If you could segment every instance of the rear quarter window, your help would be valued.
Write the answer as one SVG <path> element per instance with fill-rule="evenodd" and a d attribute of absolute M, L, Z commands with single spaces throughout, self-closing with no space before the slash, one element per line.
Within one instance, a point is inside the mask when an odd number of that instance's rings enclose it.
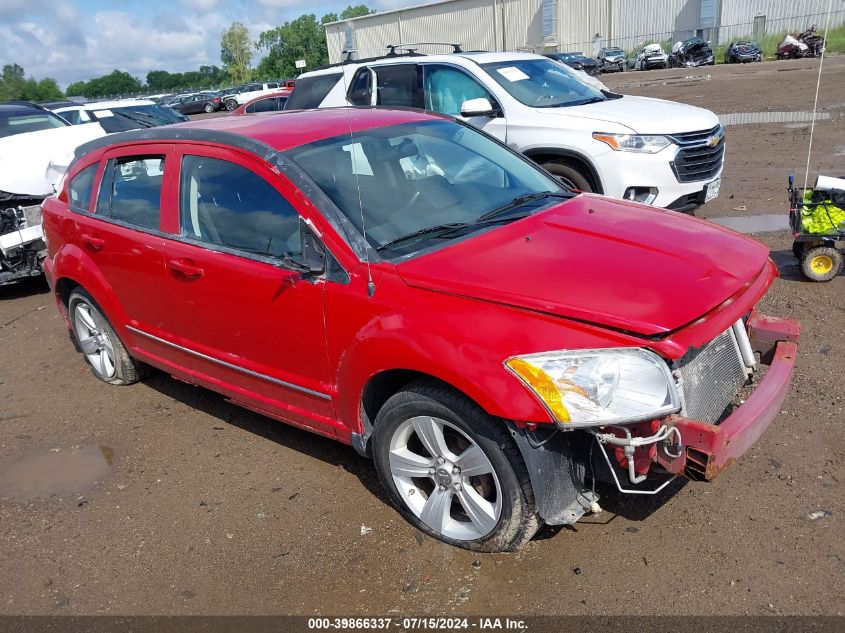
<path fill-rule="evenodd" d="M 341 78 L 342 73 L 333 73 L 302 78 L 297 81 L 293 91 L 288 100 L 285 109 L 291 110 L 296 109 L 309 109 L 318 108 L 328 94 Z"/>
<path fill-rule="evenodd" d="M 85 212 L 89 211 L 93 188 L 94 181 L 99 163 L 94 163 L 81 171 L 75 176 L 71 180 L 68 186 L 68 204 L 70 209 Z"/>

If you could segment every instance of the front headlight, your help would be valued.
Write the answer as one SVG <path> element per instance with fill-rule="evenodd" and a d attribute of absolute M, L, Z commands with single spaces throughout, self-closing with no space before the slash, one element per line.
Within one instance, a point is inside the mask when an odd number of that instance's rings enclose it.
<path fill-rule="evenodd" d="M 597 426 L 633 422 L 661 417 L 680 410 L 680 402 L 675 385 L 666 362 L 651 351 L 639 348 L 625 348 L 550 352 L 510 357 L 504 365 L 538 396 L 558 423 L 566 427 Z"/>
<path fill-rule="evenodd" d="M 658 152 L 672 144 L 672 143 L 667 137 L 658 135 L 644 135 L 614 134 L 600 133 L 596 132 L 592 134 L 593 138 L 606 144 L 616 151 L 622 151 L 653 154 Z"/>

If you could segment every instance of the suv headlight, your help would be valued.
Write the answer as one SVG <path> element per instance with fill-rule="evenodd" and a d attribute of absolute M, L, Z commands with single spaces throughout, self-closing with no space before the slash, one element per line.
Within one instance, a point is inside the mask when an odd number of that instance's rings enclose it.
<path fill-rule="evenodd" d="M 600 133 L 596 132 L 592 134 L 593 138 L 606 144 L 616 151 L 623 151 L 654 154 L 658 152 L 672 144 L 672 143 L 667 137 L 659 135 L 644 135 L 614 134 Z"/>
<path fill-rule="evenodd" d="M 556 421 L 563 427 L 599 426 L 640 421 L 661 417 L 680 410 L 680 400 L 667 363 L 653 352 L 640 348 L 623 348 L 549 352 L 510 357 L 504 365 L 539 397 Z"/>

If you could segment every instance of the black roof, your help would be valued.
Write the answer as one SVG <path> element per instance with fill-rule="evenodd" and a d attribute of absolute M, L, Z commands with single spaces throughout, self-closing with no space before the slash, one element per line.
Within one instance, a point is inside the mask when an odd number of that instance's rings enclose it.
<path fill-rule="evenodd" d="M 41 110 L 46 110 L 44 107 L 28 101 L 8 101 L 4 102 L 0 102 L 0 109 L 4 112 L 25 112 L 32 109 Z"/>

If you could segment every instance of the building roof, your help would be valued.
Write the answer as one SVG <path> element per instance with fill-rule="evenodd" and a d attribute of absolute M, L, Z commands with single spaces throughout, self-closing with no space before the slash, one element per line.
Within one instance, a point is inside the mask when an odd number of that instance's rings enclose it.
<path fill-rule="evenodd" d="M 371 18 L 383 16 L 423 7 L 451 3 L 459 0 L 436 0 L 431 2 L 425 2 L 385 11 L 379 11 L 374 14 L 370 14 L 353 18 L 342 19 L 332 22 L 325 23 L 324 26 L 336 25 Z"/>

